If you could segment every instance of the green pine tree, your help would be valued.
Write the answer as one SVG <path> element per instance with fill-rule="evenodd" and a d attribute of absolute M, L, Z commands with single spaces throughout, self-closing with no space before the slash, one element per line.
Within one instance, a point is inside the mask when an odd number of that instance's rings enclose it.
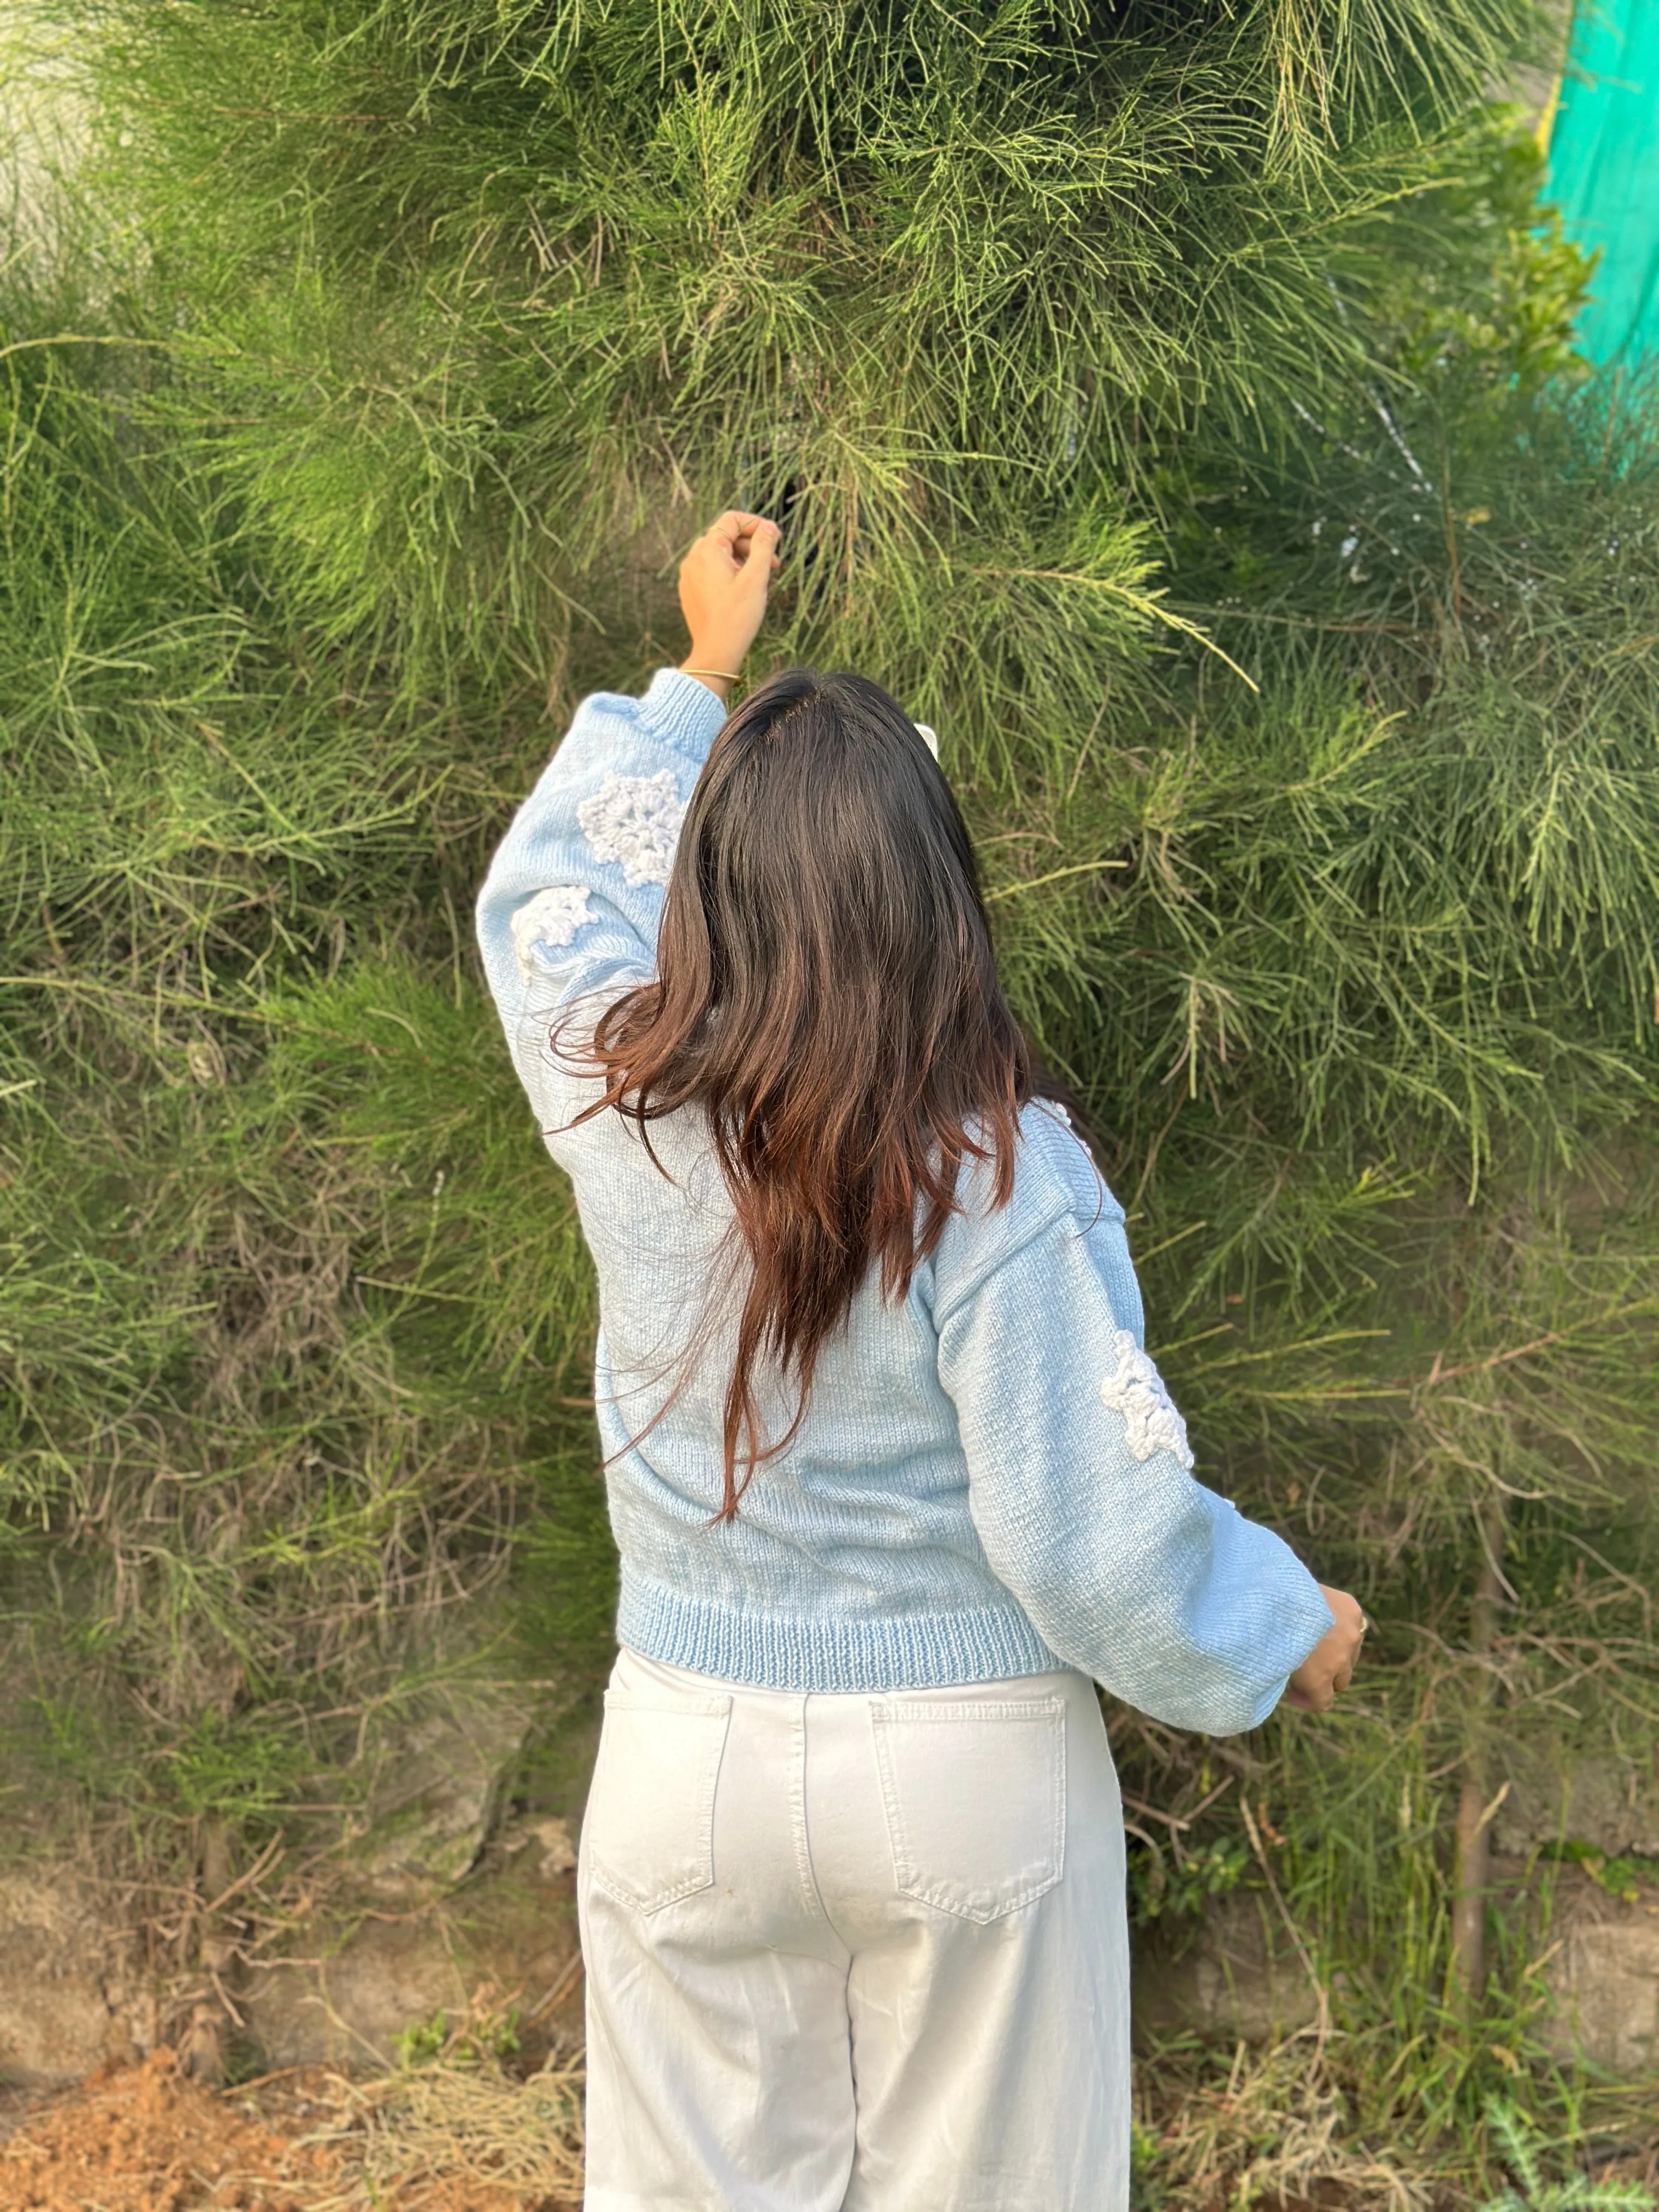
<path fill-rule="evenodd" d="M 524 1114 L 472 965 L 467 911 L 486 852 L 580 692 L 678 656 L 672 565 L 707 514 L 739 500 L 784 521 L 788 563 L 758 659 L 865 668 L 933 725 L 978 833 L 1006 974 L 1044 1049 L 1083 1097 L 1139 1249 L 1157 1349 L 1215 1480 L 1363 1595 L 1378 1630 L 1350 1717 L 1207 1747 L 1116 1717 L 1132 1786 L 1197 1827 L 1146 1846 L 1145 1896 L 1261 1882 L 1345 2032 L 1356 2121 L 1424 2142 L 1533 2062 L 1531 1951 L 1480 1942 L 1486 1814 L 1514 1741 L 1553 1729 L 1587 1747 L 1648 1742 L 1656 1693 L 1640 1586 L 1653 1536 L 1659 532 L 1643 412 L 1583 384 L 1569 343 L 1584 268 L 1535 210 L 1537 160 L 1487 92 L 1528 52 L 1534 23 L 1512 0 L 891 5 L 859 0 L 49 1 L 46 17 L 85 54 L 92 139 L 64 180 L 54 244 L 29 229 L 0 277 L 0 770 L 7 1373 L 0 1586 L 15 1770 L 67 1777 L 100 1844 L 158 1883 L 200 1866 L 204 1835 L 313 1844 L 362 1787 L 384 1721 L 468 1668 L 550 1677 L 539 1790 L 605 1662 L 610 1560 L 587 1409 L 591 1296 L 574 1220 Z"/>

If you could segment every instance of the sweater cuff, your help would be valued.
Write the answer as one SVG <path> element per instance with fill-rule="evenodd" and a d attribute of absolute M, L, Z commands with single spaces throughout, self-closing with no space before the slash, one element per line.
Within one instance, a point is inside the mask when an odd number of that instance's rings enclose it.
<path fill-rule="evenodd" d="M 1257 1701 L 1247 1727 L 1253 1729 L 1261 1725 L 1278 1707 L 1288 1686 L 1289 1679 L 1288 1674 L 1269 1686 Z"/>
<path fill-rule="evenodd" d="M 726 717 L 727 708 L 703 683 L 677 668 L 665 667 L 656 672 L 641 702 L 642 720 L 654 736 L 678 750 L 701 765 Z"/>

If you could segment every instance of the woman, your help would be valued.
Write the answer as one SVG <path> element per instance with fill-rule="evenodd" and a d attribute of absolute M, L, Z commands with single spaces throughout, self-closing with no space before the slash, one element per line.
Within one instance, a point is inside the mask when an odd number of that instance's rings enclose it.
<path fill-rule="evenodd" d="M 478 904 L 485 968 L 549 1148 L 570 1176 L 599 1278 L 597 1400 L 622 1568 L 617 1659 L 581 1841 L 579 1897 L 588 1984 L 588 2194 L 592 2212 L 1121 2212 L 1128 2188 L 1128 2003 L 1121 1814 L 1095 1684 L 1175 1726 L 1224 1734 L 1255 1726 L 1282 1699 L 1322 1711 L 1351 1674 L 1364 1621 L 1352 1598 L 1319 1588 L 1284 1544 L 1194 1482 L 1184 1426 L 1149 1358 L 1121 1214 L 1060 1106 L 1045 1100 L 997 980 L 970 848 L 954 801 L 915 726 L 872 683 L 791 670 L 723 712 L 763 614 L 779 534 L 763 517 L 727 513 L 699 540 L 679 572 L 692 652 L 638 699 L 591 697 L 501 846 Z"/>

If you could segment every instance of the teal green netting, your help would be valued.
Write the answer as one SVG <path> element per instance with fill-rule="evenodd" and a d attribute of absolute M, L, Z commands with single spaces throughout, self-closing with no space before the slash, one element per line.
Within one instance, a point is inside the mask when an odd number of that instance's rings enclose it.
<path fill-rule="evenodd" d="M 1580 324 L 1580 341 L 1589 356 L 1600 362 L 1634 363 L 1659 357 L 1659 0 L 1580 0 L 1571 36 L 1570 66 L 1551 137 L 1547 197 L 1560 207 L 1571 236 L 1601 254 L 1589 306 Z"/>

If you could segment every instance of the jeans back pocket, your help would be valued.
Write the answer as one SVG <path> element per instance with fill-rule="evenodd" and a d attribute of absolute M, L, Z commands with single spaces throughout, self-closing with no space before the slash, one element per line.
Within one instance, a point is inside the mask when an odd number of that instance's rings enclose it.
<path fill-rule="evenodd" d="M 1059 1882 L 1063 1873 L 1066 1830 L 1065 1699 L 1049 1696 L 1026 1699 L 887 1699 L 872 1703 L 874 1741 L 897 1887 L 901 1894 L 972 1922 L 989 1923 L 1030 1904 Z"/>
<path fill-rule="evenodd" d="M 710 1886 L 713 1881 L 713 1828 L 716 1787 L 732 1702 L 729 1696 L 647 1697 L 608 1690 L 599 1755 L 582 1826 L 580 1851 L 586 1879 L 616 1902 L 647 1914 Z"/>

